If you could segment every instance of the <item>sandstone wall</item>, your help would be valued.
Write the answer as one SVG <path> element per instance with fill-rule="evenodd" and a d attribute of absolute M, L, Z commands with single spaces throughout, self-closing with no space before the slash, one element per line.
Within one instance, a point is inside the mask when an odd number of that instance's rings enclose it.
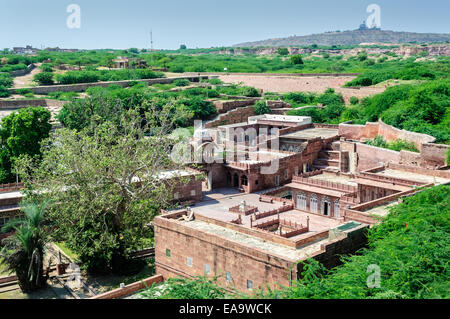
<path fill-rule="evenodd" d="M 289 269 L 293 263 L 273 255 L 269 255 L 261 250 L 248 247 L 238 242 L 225 240 L 221 237 L 187 227 L 180 223 L 167 220 L 159 216 L 155 220 L 155 255 L 156 273 L 162 274 L 165 279 L 179 275 L 188 277 L 205 274 L 205 264 L 210 266 L 210 276 L 221 275 L 218 280 L 219 284 L 226 287 L 235 287 L 241 291 L 247 291 L 247 280 L 251 280 L 255 290 L 259 287 L 265 288 L 268 283 L 273 287 L 278 283 L 285 286 L 289 284 Z M 231 283 L 225 282 L 225 272 L 229 272 L 233 278 Z M 187 257 L 192 257 L 192 266 L 187 266 Z M 170 249 L 170 258 L 166 254 L 166 249 Z"/>
<path fill-rule="evenodd" d="M 67 101 L 63 101 L 51 99 L 29 99 L 27 100 L 0 100 L 0 109 L 13 109 L 29 107 L 30 106 L 35 107 L 39 106 L 46 107 L 61 107 L 65 104 L 69 102 Z"/>
<path fill-rule="evenodd" d="M 140 82 L 146 82 L 150 85 L 157 84 L 167 84 L 171 83 L 175 80 L 180 79 L 187 79 L 192 82 L 199 82 L 199 79 L 208 79 L 208 76 L 183 76 L 185 77 L 167 78 L 146 79 L 136 80 L 112 81 L 104 82 L 86 83 L 63 85 L 40 86 L 28 88 L 35 94 L 47 94 L 51 92 L 55 92 L 59 91 L 66 92 L 82 92 L 86 91 L 89 87 L 106 87 L 113 84 L 119 85 L 123 87 L 128 87 L 131 82 L 139 81 Z M 17 90 L 13 88 L 7 90 L 9 90 L 11 94 L 15 94 Z"/>

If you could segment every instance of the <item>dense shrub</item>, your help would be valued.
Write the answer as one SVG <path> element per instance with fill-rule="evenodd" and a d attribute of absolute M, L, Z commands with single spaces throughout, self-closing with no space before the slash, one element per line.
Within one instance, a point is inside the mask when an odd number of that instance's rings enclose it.
<path fill-rule="evenodd" d="M 173 84 L 175 84 L 177 86 L 181 87 L 190 85 L 190 81 L 187 79 L 177 79 L 175 80 L 174 80 Z"/>
<path fill-rule="evenodd" d="M 5 86 L 1 85 L 0 86 L 0 97 L 9 97 L 11 95 L 9 91 Z"/>
<path fill-rule="evenodd" d="M 11 87 L 13 83 L 13 81 L 12 77 L 8 74 L 4 73 L 0 73 L 0 86 L 7 87 Z"/>
<path fill-rule="evenodd" d="M 243 91 L 243 95 L 247 97 L 260 97 L 260 93 L 256 88 L 252 87 L 245 87 Z"/>
<path fill-rule="evenodd" d="M 20 89 L 16 89 L 16 93 L 20 95 L 25 95 L 33 92 L 31 91 L 33 90 L 26 88 L 18 88 Z"/>
<path fill-rule="evenodd" d="M 256 102 L 254 107 L 254 111 L 256 115 L 260 115 L 270 113 L 271 110 L 267 105 L 266 101 L 262 100 Z"/>
<path fill-rule="evenodd" d="M 160 72 L 156 72 L 146 69 L 136 69 L 130 70 L 127 69 L 123 70 L 97 70 L 75 71 L 70 71 L 63 74 L 58 74 L 56 77 L 57 82 L 61 84 L 89 83 L 101 81 L 114 81 L 127 80 L 150 79 L 155 78 L 164 77 L 164 74 Z"/>
<path fill-rule="evenodd" d="M 40 72 L 42 73 L 38 73 L 33 76 L 33 81 L 37 83 L 39 85 L 52 85 L 54 82 L 53 77 L 53 73 L 49 72 Z"/>
<path fill-rule="evenodd" d="M 304 64 L 303 60 L 301 56 L 302 55 L 297 54 L 296 55 L 292 55 L 290 58 L 291 63 L 295 65 L 300 65 Z"/>
<path fill-rule="evenodd" d="M 278 48 L 277 51 L 278 54 L 282 56 L 285 56 L 289 54 L 289 52 L 287 48 Z"/>
<path fill-rule="evenodd" d="M 48 63 L 45 63 L 41 65 L 40 68 L 43 72 L 52 72 L 53 70 L 52 64 Z"/>
<path fill-rule="evenodd" d="M 350 97 L 349 101 L 351 105 L 355 105 L 359 103 L 359 99 L 357 97 L 353 96 L 351 97 Z"/>

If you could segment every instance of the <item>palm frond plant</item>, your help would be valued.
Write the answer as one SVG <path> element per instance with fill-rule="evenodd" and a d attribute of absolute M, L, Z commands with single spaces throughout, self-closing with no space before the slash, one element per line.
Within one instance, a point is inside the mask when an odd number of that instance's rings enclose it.
<path fill-rule="evenodd" d="M 36 290 L 45 286 L 48 278 L 48 273 L 44 274 L 43 262 L 45 245 L 48 241 L 49 237 L 44 222 L 44 215 L 46 207 L 46 203 L 27 203 L 20 208 L 25 213 L 23 217 L 11 220 L 1 229 L 1 232 L 15 231 L 13 235 L 3 240 L 2 244 L 3 246 L 0 250 L 0 264 L 4 265 L 10 273 L 15 273 L 18 279 L 18 283 L 22 291 L 26 293 Z"/>

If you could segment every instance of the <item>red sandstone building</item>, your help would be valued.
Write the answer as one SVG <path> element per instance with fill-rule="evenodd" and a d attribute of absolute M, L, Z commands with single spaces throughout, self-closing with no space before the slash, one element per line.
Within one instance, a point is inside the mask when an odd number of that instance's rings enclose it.
<path fill-rule="evenodd" d="M 298 278 L 302 267 L 300 261 L 314 257 L 329 268 L 339 263 L 339 255 L 354 252 L 366 244 L 365 229 L 387 214 L 387 208 L 424 187 L 450 182 L 450 173 L 444 159 L 448 146 L 436 144 L 431 136 L 397 130 L 381 122 L 358 125 L 316 125 L 307 117 L 265 115 L 248 118 L 248 122 L 222 126 L 197 132 L 191 142 L 191 150 L 202 153 L 200 169 L 207 176 L 202 200 L 189 208 L 167 212 L 154 219 L 156 272 L 166 277 L 178 276 L 189 277 L 200 275 L 218 276 L 221 284 L 243 291 L 280 285 L 289 286 Z M 397 152 L 366 145 L 364 140 L 381 134 L 388 140 L 400 138 L 412 141 L 421 153 Z M 261 168 L 268 167 L 275 161 L 275 170 L 264 174 Z"/>

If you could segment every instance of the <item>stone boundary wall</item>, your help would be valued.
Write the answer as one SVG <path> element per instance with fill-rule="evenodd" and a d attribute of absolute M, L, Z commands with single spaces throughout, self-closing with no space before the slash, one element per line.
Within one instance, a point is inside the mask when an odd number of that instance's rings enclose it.
<path fill-rule="evenodd" d="M 373 162 L 376 160 L 379 162 L 386 162 L 390 160 L 394 162 L 399 163 L 427 167 L 437 168 L 445 166 L 446 152 L 450 149 L 450 145 L 438 144 L 434 143 L 436 139 L 432 136 L 425 134 L 401 130 L 380 121 L 376 122 L 368 122 L 364 125 L 339 124 L 339 135 L 344 138 L 354 140 L 372 139 L 378 135 L 383 136 L 385 140 L 390 141 L 401 139 L 413 143 L 421 153 L 417 153 L 403 150 L 399 152 L 391 151 L 396 153 L 385 153 L 386 159 L 381 156 L 377 158 L 366 153 L 365 146 L 370 146 L 360 143 L 356 143 L 357 152 L 359 153 L 358 149 L 363 152 L 361 157 L 366 158 L 361 162 Z M 363 164 L 363 169 L 369 168 Z M 383 151 L 376 150 L 377 154 Z"/>
<path fill-rule="evenodd" d="M 427 143 L 423 143 L 422 146 L 420 156 L 421 154 L 421 160 L 424 165 L 421 166 L 428 166 L 441 167 L 446 165 L 450 165 L 450 163 L 446 163 L 446 152 L 450 149 L 450 145 Z"/>
<path fill-rule="evenodd" d="M 32 87 L 28 88 L 35 94 L 47 94 L 51 92 L 55 92 L 59 91 L 66 92 L 82 92 L 86 91 L 89 87 L 106 87 L 110 85 L 115 84 L 119 85 L 123 87 L 129 87 L 130 82 L 146 82 L 150 85 L 157 84 L 169 84 L 173 82 L 178 79 L 187 79 L 192 82 L 199 82 L 200 79 L 209 79 L 209 76 L 183 76 L 185 77 L 164 78 L 146 79 L 134 80 L 112 81 L 105 82 L 83 83 L 63 85 L 40 86 Z M 15 94 L 18 90 L 14 88 L 10 88 L 8 89 L 11 94 Z"/>
<path fill-rule="evenodd" d="M 133 294 L 147 287 L 151 287 L 155 282 L 155 284 L 163 282 L 163 276 L 159 274 L 156 275 L 137 282 L 127 285 L 123 288 L 119 288 L 103 293 L 90 298 L 88 299 L 115 299 L 125 297 Z"/>
<path fill-rule="evenodd" d="M 261 76 L 272 76 L 276 77 L 283 76 L 308 77 L 316 76 L 319 77 L 323 76 L 324 77 L 337 77 L 342 76 L 346 77 L 351 76 L 357 76 L 361 73 L 252 73 L 218 72 L 195 72 L 195 74 L 208 75 L 238 75 Z"/>
<path fill-rule="evenodd" d="M 373 167 L 378 166 L 382 163 L 393 162 L 400 163 L 400 153 L 392 150 L 382 148 L 360 143 L 355 143 L 356 150 L 355 151 L 357 154 L 357 161 L 356 166 L 359 171 L 365 170 Z"/>
<path fill-rule="evenodd" d="M 369 216 L 369 214 L 364 212 L 352 210 L 350 209 L 343 209 L 343 220 L 346 221 L 355 221 L 365 223 L 371 225 L 375 224 L 378 221 Z"/>
<path fill-rule="evenodd" d="M 230 288 L 234 285 L 238 290 L 247 291 L 246 284 L 246 279 L 252 279 L 255 287 L 276 286 L 275 282 L 282 285 L 289 285 L 289 270 L 296 261 L 277 254 L 273 252 L 269 253 L 263 249 L 250 247 L 241 242 L 228 239 L 190 227 L 188 223 L 165 219 L 164 216 L 159 216 L 154 219 L 155 233 L 155 263 L 157 273 L 163 275 L 164 279 L 178 275 L 186 276 L 204 274 L 204 263 L 210 264 L 212 274 L 220 275 L 227 271 L 232 274 L 233 283 L 227 283 L 223 275 L 219 277 L 218 284 Z M 186 262 L 187 255 L 193 258 L 193 266 L 188 266 Z M 171 257 L 167 258 L 165 249 L 171 249 Z M 227 223 L 232 226 L 238 227 L 238 225 Z"/>
<path fill-rule="evenodd" d="M 313 253 L 310 257 L 315 259 L 325 266 L 328 269 L 332 268 L 340 264 L 341 264 L 341 258 L 343 254 L 349 254 L 354 253 L 365 246 L 367 243 L 367 235 L 368 225 L 361 225 L 356 228 L 349 231 L 344 233 L 346 234 L 321 245 L 321 252 Z M 300 274 L 303 272 L 303 268 L 302 264 L 298 264 L 297 273 Z"/>
<path fill-rule="evenodd" d="M 417 189 L 411 189 L 406 191 L 397 193 L 387 196 L 376 199 L 368 202 L 353 206 L 350 210 L 353 211 L 363 212 L 368 209 L 387 203 L 400 198 L 406 195 L 412 194 L 413 193 L 417 191 Z M 423 186 L 424 187 L 430 187 L 434 185 L 432 184 L 428 184 Z"/>
<path fill-rule="evenodd" d="M 223 101 L 214 101 L 212 102 L 213 104 L 216 108 L 218 113 L 225 113 L 231 110 L 238 108 L 249 106 L 253 106 L 259 99 L 260 98 L 251 98 L 253 99 L 243 100 Z"/>
<path fill-rule="evenodd" d="M 338 125 L 339 135 L 348 139 L 359 140 L 372 139 L 379 135 L 383 136 L 386 141 L 392 141 L 398 139 L 407 140 L 405 141 L 412 142 L 417 147 L 419 151 L 422 149 L 422 144 L 427 143 L 434 143 L 436 139 L 432 136 L 425 134 L 401 130 L 386 124 L 380 120 L 377 122 L 368 122 L 364 125 L 340 124 Z"/>
<path fill-rule="evenodd" d="M 0 193 L 4 192 L 8 192 L 17 191 L 23 188 L 24 188 L 24 183 L 8 183 L 6 184 L 0 184 Z"/>
<path fill-rule="evenodd" d="M 28 65 L 26 69 L 13 71 L 9 73 L 10 75 L 10 76 L 14 77 L 23 76 L 30 73 L 36 66 L 32 63 L 33 64 Z"/>
<path fill-rule="evenodd" d="M 28 99 L 26 100 L 0 100 L 0 109 L 11 109 L 24 108 L 30 106 L 35 107 L 39 106 L 46 107 L 61 107 L 65 104 L 70 102 L 66 101 L 63 101 L 51 99 Z"/>
<path fill-rule="evenodd" d="M 221 114 L 215 119 L 205 124 L 205 128 L 211 128 L 223 125 L 234 124 L 243 122 L 247 122 L 248 117 L 255 115 L 254 110 L 254 105 L 249 105 L 251 106 L 242 107 L 229 111 L 226 113 Z"/>

